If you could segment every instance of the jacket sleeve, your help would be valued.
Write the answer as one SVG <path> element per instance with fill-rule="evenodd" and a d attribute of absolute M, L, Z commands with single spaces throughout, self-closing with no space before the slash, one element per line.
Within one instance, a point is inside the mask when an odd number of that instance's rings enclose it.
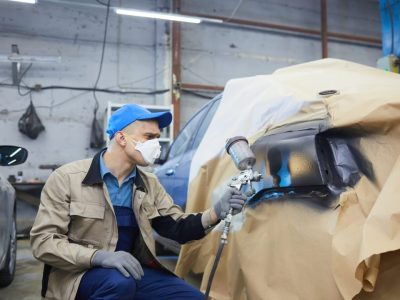
<path fill-rule="evenodd" d="M 158 181 L 155 203 L 158 210 L 159 216 L 152 219 L 152 226 L 157 233 L 164 237 L 169 238 L 183 244 L 193 240 L 197 240 L 203 238 L 205 235 L 205 230 L 203 227 L 201 220 L 202 213 L 194 214 L 185 214 L 179 206 L 174 204 L 172 199 Z"/>
<path fill-rule="evenodd" d="M 57 268 L 73 272 L 78 272 L 90 268 L 91 259 L 97 249 L 90 249 L 78 244 L 70 243 L 67 236 L 70 219 L 69 210 L 70 204 L 69 181 L 67 176 L 56 170 L 49 177 L 42 191 L 40 204 L 38 212 L 30 234 L 30 238 L 31 246 L 34 257 L 43 262 Z"/>
<path fill-rule="evenodd" d="M 182 218 L 178 220 L 174 220 L 171 216 L 163 216 L 157 217 L 152 220 L 152 226 L 156 231 L 159 234 L 164 237 L 175 240 L 181 244 L 183 244 L 193 240 L 201 239 L 205 236 L 205 232 L 201 223 L 201 214 L 197 214 L 195 215 L 190 215 L 185 218 Z"/>

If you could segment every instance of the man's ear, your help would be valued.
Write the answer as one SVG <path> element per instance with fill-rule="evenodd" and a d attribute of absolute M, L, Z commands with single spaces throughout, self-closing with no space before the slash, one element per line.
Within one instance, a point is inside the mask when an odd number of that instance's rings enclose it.
<path fill-rule="evenodd" d="M 126 146 L 127 142 L 127 141 L 124 134 L 122 133 L 124 132 L 118 131 L 115 135 L 115 137 L 114 138 L 117 143 L 122 146 Z"/>

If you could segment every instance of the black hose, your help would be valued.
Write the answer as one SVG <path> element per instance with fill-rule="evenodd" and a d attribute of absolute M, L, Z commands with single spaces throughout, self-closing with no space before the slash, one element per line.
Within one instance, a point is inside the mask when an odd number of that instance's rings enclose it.
<path fill-rule="evenodd" d="M 225 243 L 224 241 L 221 241 L 213 264 L 208 281 L 207 287 L 204 300 L 208 300 L 209 294 L 210 292 L 213 279 L 214 276 L 223 250 Z"/>
<path fill-rule="evenodd" d="M 207 287 L 204 300 L 208 300 L 209 295 L 211 288 L 212 282 L 218 265 L 221 257 L 224 246 L 228 243 L 228 236 L 229 234 L 232 217 L 234 210 L 231 206 L 227 215 L 224 220 L 224 226 L 223 231 L 221 235 L 220 244 L 210 273 L 207 285 Z M 243 186 L 243 184 L 241 184 L 239 190 L 240 191 Z M 251 186 L 250 179 L 248 182 L 251 188 Z M 253 190 L 252 188 L 249 190 Z"/>

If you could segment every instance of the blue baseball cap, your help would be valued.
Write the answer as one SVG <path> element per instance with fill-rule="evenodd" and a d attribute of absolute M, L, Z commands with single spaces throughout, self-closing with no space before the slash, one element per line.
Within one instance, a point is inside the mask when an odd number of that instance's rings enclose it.
<path fill-rule="evenodd" d="M 134 104 L 126 104 L 114 112 L 111 116 L 109 120 L 107 131 L 110 139 L 114 138 L 115 133 L 121 130 L 130 124 L 138 120 L 148 120 L 152 119 L 157 121 L 160 129 L 167 127 L 171 123 L 172 119 L 172 115 L 169 111 L 159 112 L 155 112 L 153 113 L 141 106 Z"/>

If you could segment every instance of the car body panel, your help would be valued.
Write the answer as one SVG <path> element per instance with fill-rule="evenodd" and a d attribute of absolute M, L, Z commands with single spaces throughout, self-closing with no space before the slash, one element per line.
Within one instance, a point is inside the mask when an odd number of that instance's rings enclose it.
<path fill-rule="evenodd" d="M 11 223 L 13 214 L 13 210 L 15 205 L 15 191 L 11 185 L 8 181 L 4 176 L 0 174 L 0 269 L 3 268 L 5 262 L 6 256 L 8 250 L 8 246 L 10 239 L 9 233 L 11 229 Z"/>
<path fill-rule="evenodd" d="M 12 281 L 14 277 L 16 261 L 16 201 L 15 190 L 9 181 L 0 173 L 0 287 L 8 286 Z M 25 162 L 28 156 L 28 151 L 22 147 L 16 146 L 4 145 L 0 147 L 0 166 L 13 166 Z"/>

